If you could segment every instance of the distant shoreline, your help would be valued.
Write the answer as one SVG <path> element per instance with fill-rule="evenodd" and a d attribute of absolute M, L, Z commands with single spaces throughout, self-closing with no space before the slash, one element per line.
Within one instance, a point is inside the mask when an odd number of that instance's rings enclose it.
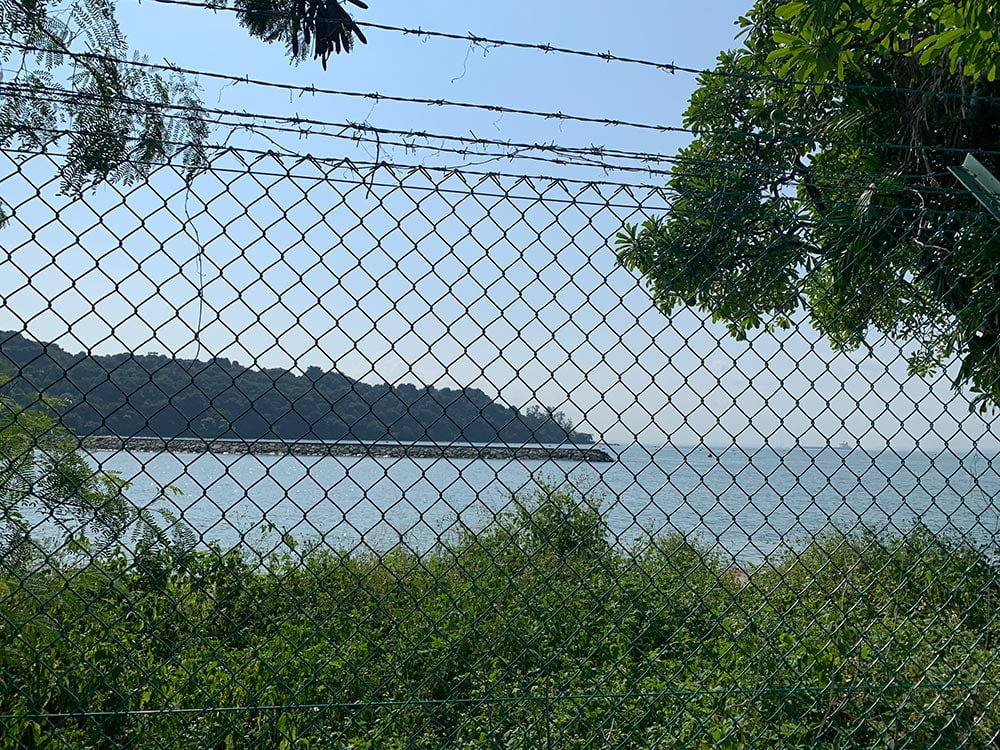
<path fill-rule="evenodd" d="M 223 439 L 94 436 L 80 439 L 89 450 L 112 451 L 277 455 L 438 459 L 442 458 L 457 459 L 567 461 L 594 463 L 610 463 L 615 460 L 603 449 L 589 447 L 554 447 L 498 444 L 413 444 L 389 442 L 358 443 L 352 442 L 301 441 L 270 439 L 239 440 Z"/>

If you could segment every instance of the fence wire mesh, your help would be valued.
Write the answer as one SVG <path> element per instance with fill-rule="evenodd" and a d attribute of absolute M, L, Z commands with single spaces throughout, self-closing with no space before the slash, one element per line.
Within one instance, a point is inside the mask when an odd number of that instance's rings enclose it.
<path fill-rule="evenodd" d="M 0 714 L 6 747 L 104 747 L 992 747 L 1000 743 L 997 642 L 997 475 L 992 415 L 969 412 L 969 395 L 951 388 L 957 365 L 924 379 L 906 371 L 913 343 L 871 338 L 859 353 L 837 352 L 795 312 L 789 325 L 734 340 L 722 325 L 689 310 L 661 315 L 638 275 L 617 264 L 613 239 L 623 226 L 664 214 L 674 197 L 656 186 L 346 162 L 219 148 L 196 176 L 167 164 L 140 179 L 69 198 L 61 192 L 61 156 L 9 149 L 0 157 L 3 200 L 0 363 L 4 371 L 0 547 Z"/>

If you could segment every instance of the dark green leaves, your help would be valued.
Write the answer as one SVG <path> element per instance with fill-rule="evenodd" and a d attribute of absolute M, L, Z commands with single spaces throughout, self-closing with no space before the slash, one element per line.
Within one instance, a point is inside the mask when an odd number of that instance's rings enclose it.
<path fill-rule="evenodd" d="M 1000 226 L 982 214 L 974 199 L 951 178 L 946 168 L 974 150 L 993 172 L 1000 172 L 1000 88 L 987 73 L 970 80 L 967 68 L 946 63 L 944 52 L 992 42 L 994 25 L 970 27 L 970 23 L 990 23 L 991 13 L 948 15 L 946 2 L 920 3 L 915 9 L 895 0 L 802 3 L 759 0 L 744 21 L 746 44 L 742 49 L 722 54 L 714 74 L 702 75 L 684 119 L 697 136 L 680 154 L 668 187 L 673 196 L 669 213 L 638 227 L 627 227 L 617 238 L 618 262 L 644 276 L 655 303 L 666 313 L 683 304 L 709 313 L 739 338 L 758 326 L 785 324 L 800 308 L 837 348 L 852 349 L 879 335 L 916 345 L 911 370 L 928 376 L 955 354 L 964 360 L 957 381 L 979 395 L 981 404 L 1000 404 Z"/>
<path fill-rule="evenodd" d="M 355 37 L 363 43 L 367 43 L 366 37 L 339 0 L 234 0 L 241 24 L 254 36 L 269 42 L 278 41 L 285 43 L 292 59 L 298 61 L 311 56 L 320 60 L 325 69 L 330 56 L 335 53 L 351 52 Z M 362 0 L 345 0 L 356 6 L 364 9 L 368 7 Z"/>
<path fill-rule="evenodd" d="M 181 75 L 164 75 L 128 64 L 128 46 L 114 18 L 113 5 L 107 0 L 73 0 L 57 17 L 44 2 L 28 7 L 17 3 L 4 6 L 0 16 L 0 34 L 6 43 L 5 54 L 21 58 L 22 65 L 0 90 L 0 147 L 47 148 L 62 142 L 68 151 L 61 179 L 64 192 L 75 194 L 101 182 L 132 182 L 143 178 L 159 165 L 176 160 L 195 171 L 205 164 L 206 124 L 194 89 Z"/>

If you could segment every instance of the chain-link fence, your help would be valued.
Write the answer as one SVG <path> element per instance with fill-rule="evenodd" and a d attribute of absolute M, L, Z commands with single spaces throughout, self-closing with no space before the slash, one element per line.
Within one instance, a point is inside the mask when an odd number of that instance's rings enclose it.
<path fill-rule="evenodd" d="M 672 197 L 656 186 L 328 161 L 234 149 L 220 149 L 196 176 L 166 165 L 142 180 L 69 198 L 60 192 L 61 156 L 9 151 L 2 157 L 0 360 L 4 373 L 0 620 L 0 715 L 4 747 L 506 747 L 993 747 L 1000 742 L 997 642 L 997 461 L 991 414 L 969 411 L 969 395 L 951 388 L 957 365 L 924 378 L 907 371 L 908 340 L 871 339 L 854 354 L 836 351 L 795 312 L 786 325 L 733 339 L 722 324 L 688 310 L 661 315 L 638 275 L 618 265 L 613 239 L 624 227 L 665 213 Z"/>

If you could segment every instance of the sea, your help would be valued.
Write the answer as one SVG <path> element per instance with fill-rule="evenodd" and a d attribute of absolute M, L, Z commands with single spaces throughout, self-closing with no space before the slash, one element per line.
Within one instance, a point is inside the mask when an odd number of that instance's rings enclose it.
<path fill-rule="evenodd" d="M 542 482 L 574 491 L 599 506 L 611 543 L 632 549 L 670 531 L 684 533 L 740 563 L 755 563 L 783 548 L 799 547 L 824 530 L 870 529 L 904 532 L 918 522 L 994 549 L 1000 533 L 1000 455 L 993 453 L 821 447 L 661 446 L 633 445 L 596 445 L 613 456 L 613 462 L 510 461 L 119 452 L 94 452 L 94 466 L 117 472 L 131 483 L 128 495 L 137 506 L 166 509 L 193 531 L 200 546 L 245 547 L 260 553 L 324 546 L 340 550 L 383 550 L 402 543 L 421 552 L 463 528 L 482 529 L 512 507 L 512 497 L 528 495 Z"/>

